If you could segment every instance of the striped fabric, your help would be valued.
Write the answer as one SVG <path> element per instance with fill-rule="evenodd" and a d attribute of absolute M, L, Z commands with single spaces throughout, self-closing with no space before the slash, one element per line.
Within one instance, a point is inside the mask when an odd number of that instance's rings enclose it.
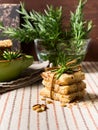
<path fill-rule="evenodd" d="M 87 85 L 86 89 L 87 93 L 84 99 L 71 106 L 70 104 L 69 107 L 61 107 L 59 102 L 55 101 L 54 100 L 53 104 L 49 104 L 47 105 L 48 109 L 44 112 L 40 113 L 38 113 L 32 110 L 32 106 L 38 103 L 45 103 L 45 101 L 42 101 L 40 95 L 39 97 L 39 92 L 42 87 L 43 87 L 41 83 L 39 82 L 28 87 L 24 85 L 24 88 L 22 88 L 12 91 L 0 95 L 0 130 L 98 130 L 98 62 L 84 62 L 83 64 L 83 68 L 86 75 L 86 79 L 85 81 Z"/>

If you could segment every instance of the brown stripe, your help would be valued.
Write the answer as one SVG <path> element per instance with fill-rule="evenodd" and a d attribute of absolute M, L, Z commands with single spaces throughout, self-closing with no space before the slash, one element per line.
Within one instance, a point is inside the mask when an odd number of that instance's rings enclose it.
<path fill-rule="evenodd" d="M 89 109 L 88 108 L 85 102 L 84 103 L 84 104 L 89 114 L 90 118 L 91 118 L 93 123 L 96 128 L 96 130 L 98 130 L 98 129 L 97 125 L 92 116 Z"/>
<path fill-rule="evenodd" d="M 87 130 L 89 130 L 89 129 L 86 122 L 84 117 L 82 113 L 82 111 L 79 105 L 77 104 L 78 109 L 80 113 L 85 126 Z"/>
<path fill-rule="evenodd" d="M 94 73 L 94 76 L 95 74 L 97 78 L 97 76 L 96 71 L 97 73 L 97 69 L 93 64 L 89 63 L 91 64 L 87 63 L 85 64 L 87 64 L 87 68 L 90 68 L 87 70 Z"/>
<path fill-rule="evenodd" d="M 97 129 L 98 129 L 97 125 L 93 117 L 90 112 L 89 108 L 86 106 L 87 109 L 90 116 L 96 128 Z M 96 112 L 98 113 L 98 111 L 95 105 L 93 100 L 91 98 L 88 92 L 88 96 L 91 101 L 92 101 L 93 107 L 94 107 Z M 84 104 L 86 105 L 86 103 Z M 90 85 L 90 84 L 89 83 L 89 85 Z"/>
<path fill-rule="evenodd" d="M 95 94 L 96 98 L 98 98 L 98 97 L 95 92 L 93 88 L 90 84 L 88 79 L 86 77 L 86 82 L 87 80 L 90 87 L 91 88 L 93 93 Z M 93 83 L 97 86 L 95 81 L 93 79 L 91 75 L 89 75 L 89 76 L 91 80 L 92 82 L 93 80 Z M 84 64 L 83 66 L 87 72 L 89 72 L 87 68 L 86 68 Z"/>
<path fill-rule="evenodd" d="M 46 120 L 47 130 L 51 129 L 49 128 L 48 117 L 48 112 L 46 110 Z"/>
<path fill-rule="evenodd" d="M 89 93 L 88 92 L 88 96 L 92 102 L 93 106 L 95 109 L 95 110 L 97 113 L 98 115 L 98 110 L 94 103 L 94 99 L 93 101 L 92 98 L 91 98 Z"/>
<path fill-rule="evenodd" d="M 98 80 L 98 76 L 96 72 L 97 70 L 96 69 L 94 70 L 95 67 L 92 65 L 91 67 L 88 63 L 87 65 L 89 66 L 87 66 L 91 71 L 92 69 L 92 71 L 94 75 L 94 77 L 95 75 Z M 94 82 L 95 82 L 96 86 L 98 85 L 93 77 L 92 78 Z M 97 87 L 97 88 L 98 88 L 98 87 Z"/>
<path fill-rule="evenodd" d="M 96 98 L 97 100 L 98 98 L 98 96 L 96 94 L 94 89 L 91 85 L 88 79 L 86 79 L 87 83 L 92 91 L 93 95 L 94 94 L 95 97 L 93 100 L 88 92 L 88 96 L 92 102 L 93 105 L 97 113 L 98 113 L 98 111 L 94 103 L 94 99 Z M 90 77 L 92 80 L 91 76 Z"/>
<path fill-rule="evenodd" d="M 94 103 L 95 98 L 97 99 L 98 99 L 98 97 L 95 93 L 93 87 L 92 88 L 88 80 L 87 81 L 88 85 L 91 87 L 93 94 L 94 92 L 95 97 L 94 99 L 91 98 L 89 93 L 87 93 L 90 100 L 91 100 L 94 107 L 97 113 L 98 113 L 98 111 Z"/>
<path fill-rule="evenodd" d="M 8 129 L 6 130 L 10 130 L 10 127 L 13 114 L 15 103 L 17 95 L 17 89 L 16 91 L 13 102 L 11 111 L 9 121 L 8 125 Z"/>
<path fill-rule="evenodd" d="M 17 130 L 20 130 L 20 127 L 22 114 L 23 103 L 24 99 L 25 88 L 24 86 L 23 90 L 21 102 L 20 106 L 20 110 L 18 122 L 18 126 Z"/>
<path fill-rule="evenodd" d="M 56 125 L 57 129 L 55 130 L 59 130 L 59 126 L 57 117 L 56 110 L 55 103 L 53 103 L 54 114 Z"/>
<path fill-rule="evenodd" d="M 30 87 L 30 91 L 29 100 L 29 105 L 28 110 L 29 108 L 28 115 L 28 127 L 27 125 L 28 130 L 30 130 L 30 121 L 31 109 L 31 101 L 32 91 L 32 87 Z"/>
<path fill-rule="evenodd" d="M 98 66 L 96 63 L 92 62 L 91 61 L 91 65 L 94 66 L 95 70 L 96 69 L 96 72 L 98 72 Z M 97 67 L 96 67 L 96 66 L 97 66 Z"/>
<path fill-rule="evenodd" d="M 0 121 L 0 125 L 1 125 L 4 115 L 7 105 L 10 94 L 11 93 L 8 93 L 4 106 L 3 111 L 1 115 Z"/>
<path fill-rule="evenodd" d="M 69 125 L 68 127 L 66 116 L 64 110 L 64 108 L 62 108 L 63 116 L 64 116 L 64 120 L 67 130 L 69 130 Z"/>
<path fill-rule="evenodd" d="M 48 120 L 49 122 L 48 117 L 48 112 L 46 110 L 46 120 L 47 130 L 51 129 L 49 127 L 49 125 Z M 46 105 L 47 105 L 47 104 L 46 103 Z"/>
<path fill-rule="evenodd" d="M 72 115 L 73 119 L 77 130 L 79 130 L 77 122 L 73 112 L 72 107 L 70 108 Z"/>
<path fill-rule="evenodd" d="M 55 74 L 55 72 L 51 78 L 53 79 L 51 79 L 50 88 L 50 97 L 52 100 L 52 92 L 54 89 L 53 83 Z"/>
<path fill-rule="evenodd" d="M 0 100 L 2 96 L 2 95 L 1 93 L 0 96 Z"/>
<path fill-rule="evenodd" d="M 92 120 L 94 125 L 96 128 L 97 129 L 98 129 L 97 125 L 92 116 L 85 102 L 84 103 L 90 116 Z M 85 64 L 83 67 L 87 70 L 85 71 L 89 72 L 87 68 L 88 68 L 88 65 L 86 63 L 87 67 L 86 69 Z M 90 78 L 92 79 L 91 82 L 93 80 L 95 84 L 96 84 L 91 75 Z M 93 91 L 93 89 L 88 80 L 87 80 L 89 84 L 92 89 Z M 98 96 L 96 95 L 95 93 L 96 97 Z M 97 110 L 97 108 L 94 109 Z M 91 66 L 91 68 L 92 68 L 92 67 Z"/>
<path fill-rule="evenodd" d="M 40 130 L 40 126 L 39 119 L 39 113 L 37 113 L 37 130 Z M 37 85 L 37 104 L 39 104 L 39 82 Z"/>

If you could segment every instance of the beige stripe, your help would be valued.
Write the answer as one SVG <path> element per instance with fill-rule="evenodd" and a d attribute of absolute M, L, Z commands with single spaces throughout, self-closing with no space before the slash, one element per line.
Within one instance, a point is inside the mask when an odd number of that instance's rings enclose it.
<path fill-rule="evenodd" d="M 92 63 L 94 67 L 96 70 L 97 73 L 98 71 L 98 65 L 97 64 L 93 62 L 94 63 Z"/>
<path fill-rule="evenodd" d="M 97 125 L 92 116 L 89 109 L 86 104 L 84 101 L 84 103 L 85 105 L 90 117 L 91 118 L 93 123 L 96 128 L 96 130 L 97 128 L 98 130 Z M 84 65 L 83 63 L 83 66 L 86 71 L 86 72 L 90 72 L 90 70 L 93 66 L 90 67 L 90 69 L 87 63 Z M 92 79 L 90 80 L 94 83 L 95 83 L 96 86 L 96 84 L 94 80 L 92 76 L 91 75 L 88 77 Z M 88 80 L 89 79 L 85 79 L 87 80 L 87 82 L 93 91 L 94 94 L 94 91 Z M 97 96 L 96 93 L 95 95 Z M 88 68 L 89 68 L 89 69 L 88 70 Z M 86 99 L 85 98 L 85 100 L 86 100 Z M 90 98 L 90 100 L 91 100 L 91 99 Z M 96 109 L 95 108 L 95 110 L 96 110 Z"/>
<path fill-rule="evenodd" d="M 63 116 L 64 116 L 64 120 L 67 130 L 69 130 L 69 126 L 68 126 L 66 117 L 63 106 L 62 108 Z"/>
<path fill-rule="evenodd" d="M 90 112 L 90 110 L 89 107 L 86 106 L 89 104 L 86 101 L 88 101 L 89 99 L 85 99 L 85 100 L 83 100 L 83 105 L 85 105 L 84 108 L 83 108 L 83 106 L 82 107 L 79 106 L 79 104 L 76 105 L 78 106 L 78 109 L 80 111 L 81 116 L 85 125 L 85 127 L 87 130 L 89 130 L 90 127 L 90 122 L 88 122 L 88 120 L 90 118 L 91 122 L 93 123 L 93 129 L 95 129 L 96 125 L 94 122 L 95 122 Z M 82 114 L 82 110 L 84 111 L 84 109 L 87 111 L 88 114 L 88 116 L 86 114 Z M 83 109 L 81 110 L 81 108 Z M 86 116 L 87 118 L 85 118 Z M 76 120 L 77 118 L 75 118 Z M 78 121 L 78 120 L 77 120 Z M 88 123 L 87 123 L 88 122 Z M 96 129 L 97 130 L 97 129 Z"/>
<path fill-rule="evenodd" d="M 56 110 L 55 103 L 53 103 L 54 113 L 56 125 L 57 129 L 55 130 L 59 130 L 59 126 L 57 117 Z"/>
<path fill-rule="evenodd" d="M 96 83 L 94 79 L 91 75 L 88 75 L 91 80 L 90 81 L 91 82 L 92 82 L 96 85 L 94 86 L 98 88 Z M 86 81 L 88 81 L 89 85 L 93 92 L 96 96 L 98 99 L 98 97 L 95 92 L 95 91 L 91 85 L 90 85 L 88 78 L 86 78 Z M 88 71 L 89 73 L 87 63 L 85 68 L 85 66 L 84 64 L 83 67 L 84 67 L 87 73 Z M 91 68 L 94 66 L 90 67 Z M 94 72 L 94 74 L 95 74 L 95 73 Z"/>
<path fill-rule="evenodd" d="M 72 115 L 73 119 L 77 130 L 79 130 L 78 125 L 76 119 L 74 115 L 74 111 L 73 113 L 72 107 L 70 108 Z"/>
<path fill-rule="evenodd" d="M 6 130 L 10 130 L 10 127 L 12 119 L 14 108 L 17 95 L 17 89 L 16 91 L 13 102 L 11 111 L 9 121 L 8 125 L 8 129 Z"/>
<path fill-rule="evenodd" d="M 3 111 L 0 118 L 0 125 L 1 125 L 4 115 L 7 105 L 9 97 L 10 97 L 10 91 L 7 96 L 3 110 Z"/>
<path fill-rule="evenodd" d="M 90 87 L 92 91 L 95 96 L 95 98 L 93 100 L 88 92 L 88 96 L 92 103 L 98 115 L 98 111 L 94 103 L 94 100 L 97 99 L 98 99 L 98 97 L 95 93 L 93 87 L 92 88 L 88 80 L 87 81 L 87 82 Z"/>
<path fill-rule="evenodd" d="M 92 63 L 88 63 L 87 61 L 86 65 L 87 69 L 89 72 L 93 72 L 95 76 L 96 75 L 98 74 L 94 72 L 97 72 L 97 70 L 93 64 Z"/>
<path fill-rule="evenodd" d="M 37 130 L 40 130 L 40 126 L 39 119 L 39 114 L 41 113 L 37 113 Z M 39 102 L 39 84 L 37 84 L 37 105 Z"/>
<path fill-rule="evenodd" d="M 89 129 L 86 122 L 84 117 L 82 113 L 81 107 L 80 107 L 78 103 L 77 106 L 81 115 L 82 118 L 85 126 L 87 130 L 89 130 Z"/>
<path fill-rule="evenodd" d="M 93 66 L 93 69 L 96 71 L 94 72 L 98 72 L 98 65 L 96 63 L 92 62 L 90 62 L 91 66 Z"/>
<path fill-rule="evenodd" d="M 31 109 L 31 101 L 32 91 L 32 87 L 30 87 L 30 91 L 29 100 L 29 105 L 28 110 L 29 108 L 28 113 L 28 127 L 27 125 L 28 130 L 30 130 L 30 121 Z"/>
<path fill-rule="evenodd" d="M 86 106 L 86 107 L 91 118 L 93 122 L 95 127 L 97 128 L 95 129 L 98 129 L 97 125 L 90 111 L 88 107 Z M 90 97 L 89 93 L 88 92 L 88 96 L 90 100 L 91 100 L 95 110 L 96 110 L 96 111 L 98 115 L 98 111 L 95 105 L 94 104 L 94 103 Z M 86 105 L 86 103 L 84 104 Z M 89 83 L 89 85 L 90 85 L 90 84 Z"/>
<path fill-rule="evenodd" d="M 97 125 L 92 116 L 89 109 L 84 101 L 84 104 L 86 108 L 91 119 L 96 129 L 97 130 L 98 130 L 98 129 Z"/>
<path fill-rule="evenodd" d="M 20 110 L 18 122 L 18 126 L 17 130 L 20 130 L 21 120 L 23 107 L 24 95 L 25 91 L 25 87 L 24 86 L 23 90 L 21 102 L 20 106 Z"/>
<path fill-rule="evenodd" d="M 48 119 L 48 112 L 46 110 L 46 120 L 47 130 L 49 130 L 49 126 Z"/>

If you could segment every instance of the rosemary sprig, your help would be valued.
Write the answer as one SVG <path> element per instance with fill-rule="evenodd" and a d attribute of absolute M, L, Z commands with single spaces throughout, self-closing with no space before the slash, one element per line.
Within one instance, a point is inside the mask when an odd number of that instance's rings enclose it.
<path fill-rule="evenodd" d="M 78 41 L 82 39 L 87 39 L 88 38 L 88 34 L 91 30 L 93 26 L 92 23 L 92 21 L 85 21 L 84 18 L 83 11 L 84 7 L 87 2 L 87 0 L 79 0 L 79 3 L 77 7 L 75 12 L 73 12 L 75 13 L 71 12 L 70 23 L 70 28 L 71 38 L 77 40 Z"/>
<path fill-rule="evenodd" d="M 65 65 L 59 66 L 56 68 L 52 67 L 54 68 L 50 68 L 51 72 L 55 72 L 55 75 L 57 79 L 64 73 L 72 74 L 72 73 L 80 70 L 81 68 L 79 64 L 78 64 L 76 59 L 75 59 L 71 61 L 66 63 Z M 48 70 L 49 70 L 49 69 L 48 68 Z"/>
<path fill-rule="evenodd" d="M 30 29 L 26 28 L 22 28 L 18 27 L 19 28 L 8 27 L 4 27 L 4 26 L 1 22 L 0 25 L 0 30 L 2 30 L 2 31 L 1 35 L 6 36 L 14 40 L 16 40 L 16 39 L 21 42 L 28 42 L 33 41 L 36 37 L 36 32 L 33 28 L 33 27 Z"/>
<path fill-rule="evenodd" d="M 20 51 L 13 52 L 11 51 L 6 51 L 8 50 L 4 51 L 2 57 L 3 55 L 3 59 L 8 60 L 10 60 L 18 58 L 22 56 L 22 53 L 21 55 Z"/>
<path fill-rule="evenodd" d="M 62 7 L 56 8 L 55 9 L 52 5 L 50 6 L 47 5 L 47 9 L 44 10 L 44 14 L 37 12 L 33 10 L 30 13 L 30 17 L 29 19 L 33 22 L 34 28 L 35 26 L 37 33 L 38 31 L 38 35 L 39 39 L 43 39 L 44 42 L 43 43 L 44 47 L 49 50 L 54 50 L 56 45 L 55 45 L 57 42 L 61 40 L 62 31 L 61 24 L 62 20 L 61 22 L 62 16 Z"/>

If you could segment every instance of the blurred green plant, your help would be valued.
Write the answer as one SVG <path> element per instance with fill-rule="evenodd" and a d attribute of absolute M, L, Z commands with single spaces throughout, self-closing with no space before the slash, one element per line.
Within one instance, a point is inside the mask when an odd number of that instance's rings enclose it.
<path fill-rule="evenodd" d="M 57 72 L 62 73 L 70 69 L 70 66 L 64 68 L 68 62 L 72 61 L 75 59 L 77 59 L 75 63 L 75 65 L 80 64 L 80 63 L 84 58 L 85 53 L 82 51 L 86 46 L 87 43 L 86 40 L 89 39 L 89 34 L 93 27 L 93 24 L 91 20 L 90 21 L 86 21 L 84 18 L 84 14 L 83 11 L 84 7 L 87 2 L 87 0 L 79 0 L 79 2 L 75 11 L 76 12 L 70 12 L 70 26 L 67 28 L 69 28 L 68 31 L 65 24 L 65 28 L 62 23 L 62 6 L 54 8 L 52 5 L 50 6 L 47 5 L 47 9 L 44 9 L 44 13 L 38 12 L 34 10 L 32 10 L 29 12 L 27 12 L 25 8 L 23 3 L 19 3 L 21 4 L 21 10 L 17 10 L 22 16 L 24 22 L 25 23 L 21 24 L 21 27 L 15 28 L 9 27 L 5 28 L 1 23 L 0 28 L 2 31 L 3 35 L 10 37 L 8 38 L 16 39 L 22 42 L 28 42 L 32 41 L 37 38 L 38 39 L 42 39 L 43 41 L 43 45 L 48 52 L 43 58 L 50 61 L 51 64 L 52 62 L 54 66 L 61 66 L 61 70 Z"/>
<path fill-rule="evenodd" d="M 21 51 L 12 52 L 14 51 L 5 50 L 1 56 L 0 59 L 3 60 L 11 60 L 19 58 L 22 56 L 24 56 L 19 52 Z"/>

